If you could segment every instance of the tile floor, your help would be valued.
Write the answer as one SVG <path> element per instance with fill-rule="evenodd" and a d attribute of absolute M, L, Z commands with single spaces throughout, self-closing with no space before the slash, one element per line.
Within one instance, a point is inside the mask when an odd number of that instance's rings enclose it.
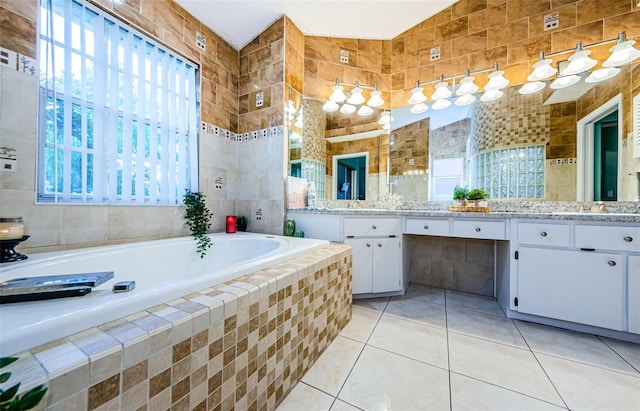
<path fill-rule="evenodd" d="M 507 319 L 495 301 L 484 297 L 411 284 L 406 296 L 354 301 L 352 320 L 279 406 L 277 411 L 376 410 L 594 410 L 605 411 L 640 410 L 640 345 L 519 321 Z"/>

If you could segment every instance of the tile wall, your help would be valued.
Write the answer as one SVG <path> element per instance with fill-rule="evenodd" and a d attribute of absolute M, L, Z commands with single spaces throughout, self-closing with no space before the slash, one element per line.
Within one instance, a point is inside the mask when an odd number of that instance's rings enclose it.
<path fill-rule="evenodd" d="M 36 410 L 66 411 L 71 410 L 156 410 L 273 409 L 295 385 L 351 318 L 351 249 L 341 244 L 333 244 L 304 256 L 146 310 L 122 319 L 16 354 L 21 359 L 5 369 L 13 373 L 12 378 L 22 381 L 20 393 L 40 384 L 47 384 L 48 392 Z"/>
<path fill-rule="evenodd" d="M 390 176 L 399 176 L 418 171 L 426 172 L 428 169 L 429 147 L 430 142 L 429 137 L 429 128 L 430 118 L 425 119 L 412 123 L 399 129 L 394 130 L 392 134 L 393 143 L 390 147 Z M 410 165 L 410 159 L 414 161 Z"/>

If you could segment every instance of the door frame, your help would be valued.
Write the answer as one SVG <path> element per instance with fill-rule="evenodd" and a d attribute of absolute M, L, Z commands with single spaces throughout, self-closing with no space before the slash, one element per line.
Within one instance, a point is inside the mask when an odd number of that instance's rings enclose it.
<path fill-rule="evenodd" d="M 617 175 L 618 193 L 622 183 L 622 161 L 623 153 L 622 149 L 623 131 L 623 119 L 622 94 L 619 94 L 614 97 L 593 111 L 577 122 L 577 179 L 576 183 L 577 197 L 577 201 L 593 201 L 594 193 L 593 186 L 594 182 L 593 165 L 594 146 L 594 125 L 596 122 L 617 110 L 618 112 L 618 160 Z"/>
<path fill-rule="evenodd" d="M 369 152 L 357 152 L 359 153 L 344 154 L 338 155 L 334 155 L 332 159 L 332 180 L 331 199 L 333 200 L 337 199 L 337 172 L 338 160 L 354 158 L 361 157 L 365 157 L 365 185 L 367 184 L 369 165 Z M 356 187 L 352 187 L 352 190 L 356 189 Z"/>

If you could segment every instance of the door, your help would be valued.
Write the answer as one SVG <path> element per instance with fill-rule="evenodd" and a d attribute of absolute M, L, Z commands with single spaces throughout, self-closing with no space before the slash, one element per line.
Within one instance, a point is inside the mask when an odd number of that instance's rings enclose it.
<path fill-rule="evenodd" d="M 345 239 L 344 242 L 352 247 L 352 293 L 355 294 L 369 293 L 373 292 L 372 270 L 373 270 L 373 239 Z"/>
<path fill-rule="evenodd" d="M 624 306 L 625 297 L 624 286 L 623 259 L 620 255 L 590 252 L 520 247 L 519 252 L 518 285 L 518 311 L 521 312 L 617 330 L 623 330 Z"/>
<path fill-rule="evenodd" d="M 640 256 L 629 256 L 628 275 L 628 331 L 633 333 L 640 334 Z"/>
<path fill-rule="evenodd" d="M 594 123 L 594 156 L 593 161 L 594 183 L 594 201 L 617 201 L 618 161 L 618 112 L 617 110 L 602 119 Z"/>
<path fill-rule="evenodd" d="M 401 276 L 400 263 L 401 259 L 400 238 L 377 238 L 370 241 L 373 243 L 373 293 L 396 291 L 401 288 Z"/>

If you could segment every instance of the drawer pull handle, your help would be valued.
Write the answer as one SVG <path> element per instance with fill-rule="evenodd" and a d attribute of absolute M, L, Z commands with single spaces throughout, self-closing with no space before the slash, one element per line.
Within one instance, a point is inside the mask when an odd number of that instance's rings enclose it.
<path fill-rule="evenodd" d="M 616 262 L 612 260 L 609 260 L 608 263 L 608 265 L 612 267 L 615 266 L 616 266 Z"/>
<path fill-rule="evenodd" d="M 547 237 L 548 233 L 547 235 L 547 232 L 544 231 L 539 234 L 543 237 Z"/>
<path fill-rule="evenodd" d="M 380 248 L 383 246 L 382 243 L 378 243 L 377 246 Z"/>
<path fill-rule="evenodd" d="M 377 226 L 376 225 L 372 225 L 372 229 L 375 229 L 373 230 L 377 229 Z"/>
<path fill-rule="evenodd" d="M 480 232 L 481 230 L 481 228 L 480 227 L 476 227 L 475 230 L 476 232 Z"/>
<path fill-rule="evenodd" d="M 369 248 L 371 247 L 371 243 L 366 243 L 366 247 Z"/>
<path fill-rule="evenodd" d="M 429 226 L 428 225 L 424 225 L 424 229 L 427 230 L 429 229 Z"/>
<path fill-rule="evenodd" d="M 632 242 L 633 240 L 634 239 L 630 236 L 625 236 L 624 239 L 625 242 Z"/>

